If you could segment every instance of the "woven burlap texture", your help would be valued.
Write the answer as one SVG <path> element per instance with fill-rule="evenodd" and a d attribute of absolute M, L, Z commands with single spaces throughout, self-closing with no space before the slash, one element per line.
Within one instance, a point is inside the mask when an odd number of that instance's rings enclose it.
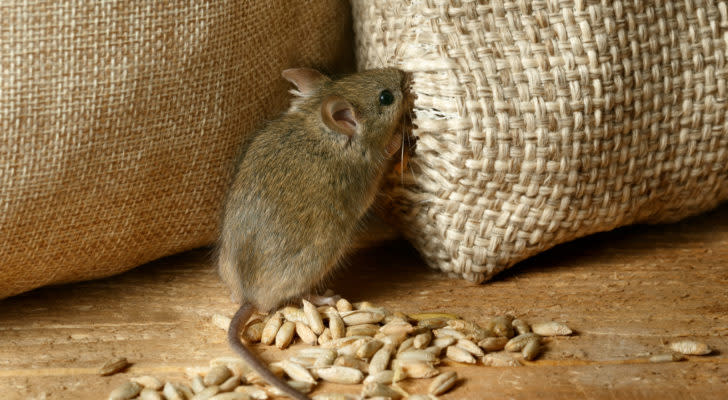
<path fill-rule="evenodd" d="M 528 0 L 499 1 L 387 0 L 353 0 L 353 7 L 358 67 L 396 66 L 413 73 L 412 92 L 416 95 L 414 117 L 417 148 L 404 175 L 393 177 L 387 190 L 396 223 L 432 267 L 475 281 L 481 281 L 525 258 L 565 241 L 632 223 L 673 221 L 711 208 L 728 197 L 728 149 L 727 94 L 728 7 L 725 1 L 673 0 L 602 1 Z"/>
<path fill-rule="evenodd" d="M 103 2 L 80 0 L 29 2 L 10 0 L 0 3 L 0 224 L 0 298 L 44 285 L 107 276 L 166 255 L 212 243 L 216 237 L 219 211 L 235 154 L 245 134 L 286 107 L 290 97 L 279 71 L 292 66 L 313 66 L 335 71 L 353 67 L 350 6 L 341 0 L 229 2 L 202 0 L 169 3 L 150 0 L 127 2 Z"/>

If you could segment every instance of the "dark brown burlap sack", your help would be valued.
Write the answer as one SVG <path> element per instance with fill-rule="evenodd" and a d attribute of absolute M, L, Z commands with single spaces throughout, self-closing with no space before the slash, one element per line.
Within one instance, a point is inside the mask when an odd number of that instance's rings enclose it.
<path fill-rule="evenodd" d="M 562 242 L 631 223 L 671 221 L 712 208 L 728 197 L 728 5 L 726 1 L 687 0 L 597 1 L 523 0 L 502 1 L 446 0 L 352 0 L 359 67 L 398 66 L 413 73 L 417 151 L 403 177 L 395 176 L 388 190 L 396 222 L 432 267 L 479 282 L 516 262 Z"/>
<path fill-rule="evenodd" d="M 0 298 L 48 284 L 108 276 L 162 256 L 208 244 L 215 240 L 218 214 L 234 154 L 243 137 L 261 122 L 287 107 L 287 83 L 280 79 L 280 70 L 295 66 L 313 66 L 334 72 L 354 68 L 349 5 L 339 0 L 226 2 L 210 0 L 171 3 L 146 0 L 127 2 L 101 2 L 78 0 L 29 2 L 9 0 L 0 3 Z"/>

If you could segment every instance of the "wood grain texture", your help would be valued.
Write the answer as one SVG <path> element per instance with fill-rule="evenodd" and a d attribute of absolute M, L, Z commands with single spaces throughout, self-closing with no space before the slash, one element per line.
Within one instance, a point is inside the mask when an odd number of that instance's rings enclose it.
<path fill-rule="evenodd" d="M 495 314 L 510 313 L 530 321 L 557 320 L 565 322 L 578 333 L 573 337 L 546 339 L 546 350 L 540 359 L 519 368 L 448 365 L 443 369 L 456 368 L 465 381 L 442 399 L 655 399 L 722 399 L 728 395 L 728 205 L 713 212 L 672 225 L 638 226 L 600 234 L 560 246 L 516 266 L 485 285 L 475 285 L 428 270 L 410 247 L 401 241 L 356 253 L 329 287 L 353 301 L 366 300 L 404 312 L 448 311 L 479 322 Z M 232 354 L 225 342 L 225 333 L 209 321 L 214 313 L 231 315 L 235 308 L 211 266 L 208 250 L 203 249 L 157 261 L 114 278 L 41 289 L 0 302 L 0 391 L 5 399 L 102 399 L 114 387 L 130 377 L 146 374 L 183 382 L 185 367 L 206 366 L 211 358 Z M 684 363 L 648 364 L 646 356 L 667 351 L 665 343 L 680 338 L 696 338 L 717 350 L 708 357 L 692 357 Z M 124 355 L 134 364 L 126 372 L 107 377 L 97 376 L 96 370 L 106 359 Z M 413 392 L 425 392 L 429 380 L 405 382 L 404 387 Z M 359 386 L 321 385 L 319 391 L 359 391 Z M 257 350 L 268 360 L 279 358 L 285 353 L 262 346 Z"/>

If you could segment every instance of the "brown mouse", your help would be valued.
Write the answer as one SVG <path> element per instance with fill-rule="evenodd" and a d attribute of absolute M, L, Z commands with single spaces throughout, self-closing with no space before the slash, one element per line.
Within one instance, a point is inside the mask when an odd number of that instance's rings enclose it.
<path fill-rule="evenodd" d="M 231 323 L 228 334 L 229 343 L 265 380 L 295 399 L 308 399 L 274 375 L 240 340 L 240 333 L 254 309 L 265 312 L 311 293 L 336 268 L 374 200 L 391 157 L 401 146 L 402 134 L 399 130 L 405 107 L 406 74 L 396 69 L 371 70 L 332 80 L 312 68 L 286 69 L 281 75 L 297 87 L 296 96 L 288 110 L 254 134 L 245 145 L 226 201 L 218 250 L 218 267 L 221 278 L 229 286 L 234 300 L 241 304 Z"/>

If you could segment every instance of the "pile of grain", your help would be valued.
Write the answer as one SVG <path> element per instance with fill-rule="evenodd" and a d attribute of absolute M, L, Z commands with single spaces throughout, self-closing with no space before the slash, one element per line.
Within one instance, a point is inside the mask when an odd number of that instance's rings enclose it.
<path fill-rule="evenodd" d="M 298 339 L 309 346 L 296 351 L 295 355 L 269 365 L 272 372 L 303 393 L 311 393 L 320 381 L 361 386 L 360 394 L 332 393 L 314 395 L 313 400 L 390 399 L 432 400 L 463 383 L 455 370 L 441 371 L 440 365 L 477 364 L 493 367 L 517 367 L 529 363 L 543 352 L 542 343 L 546 338 L 571 335 L 573 331 L 563 323 L 551 321 L 531 324 L 509 315 L 494 316 L 481 325 L 446 313 L 406 314 L 376 306 L 368 302 L 354 303 L 328 292 L 328 296 L 302 302 L 302 308 L 287 306 L 269 314 L 251 318 L 243 334 L 243 340 L 249 343 L 260 343 L 286 349 Z M 189 368 L 190 384 L 167 382 L 148 376 L 135 378 L 121 385 L 111 393 L 109 400 L 246 400 L 251 399 L 262 400 L 282 394 L 268 385 L 238 357 L 221 357 L 211 361 L 208 369 Z M 685 360 L 685 355 L 706 355 L 713 352 L 706 344 L 689 340 L 669 343 L 672 352 L 649 357 L 649 362 L 668 362 Z M 432 379 L 425 394 L 409 394 L 398 383 L 406 379 Z M 105 375 L 128 367 L 127 359 L 114 359 L 99 371 Z M 215 314 L 213 324 L 227 330 L 231 318 Z"/>
<path fill-rule="evenodd" d="M 265 316 L 257 317 L 248 322 L 242 338 L 249 343 L 260 343 L 284 349 L 297 339 L 311 346 L 300 350 L 287 359 L 269 364 L 271 370 L 301 392 L 310 393 L 320 381 L 342 384 L 363 385 L 360 396 L 340 393 L 314 395 L 314 399 L 402 398 L 417 399 L 431 399 L 450 390 L 459 383 L 457 371 L 441 372 L 438 367 L 443 362 L 453 365 L 460 363 L 507 367 L 520 366 L 540 355 L 542 336 L 568 335 L 573 332 L 565 325 L 554 321 L 530 325 L 509 315 L 493 317 L 482 326 L 446 313 L 406 314 L 376 306 L 368 302 L 352 304 L 339 296 L 328 296 L 315 303 L 303 300 L 303 308 L 288 306 Z M 270 387 L 239 358 L 226 357 L 213 360 L 208 371 L 191 370 L 192 380 L 190 385 L 158 381 L 151 377 L 142 377 L 123 384 L 113 392 L 109 399 L 188 399 L 201 400 L 266 399 L 270 395 L 281 395 Z M 427 394 L 409 394 L 397 384 L 404 379 L 432 379 Z M 226 330 L 230 319 L 216 314 L 212 321 Z"/>

